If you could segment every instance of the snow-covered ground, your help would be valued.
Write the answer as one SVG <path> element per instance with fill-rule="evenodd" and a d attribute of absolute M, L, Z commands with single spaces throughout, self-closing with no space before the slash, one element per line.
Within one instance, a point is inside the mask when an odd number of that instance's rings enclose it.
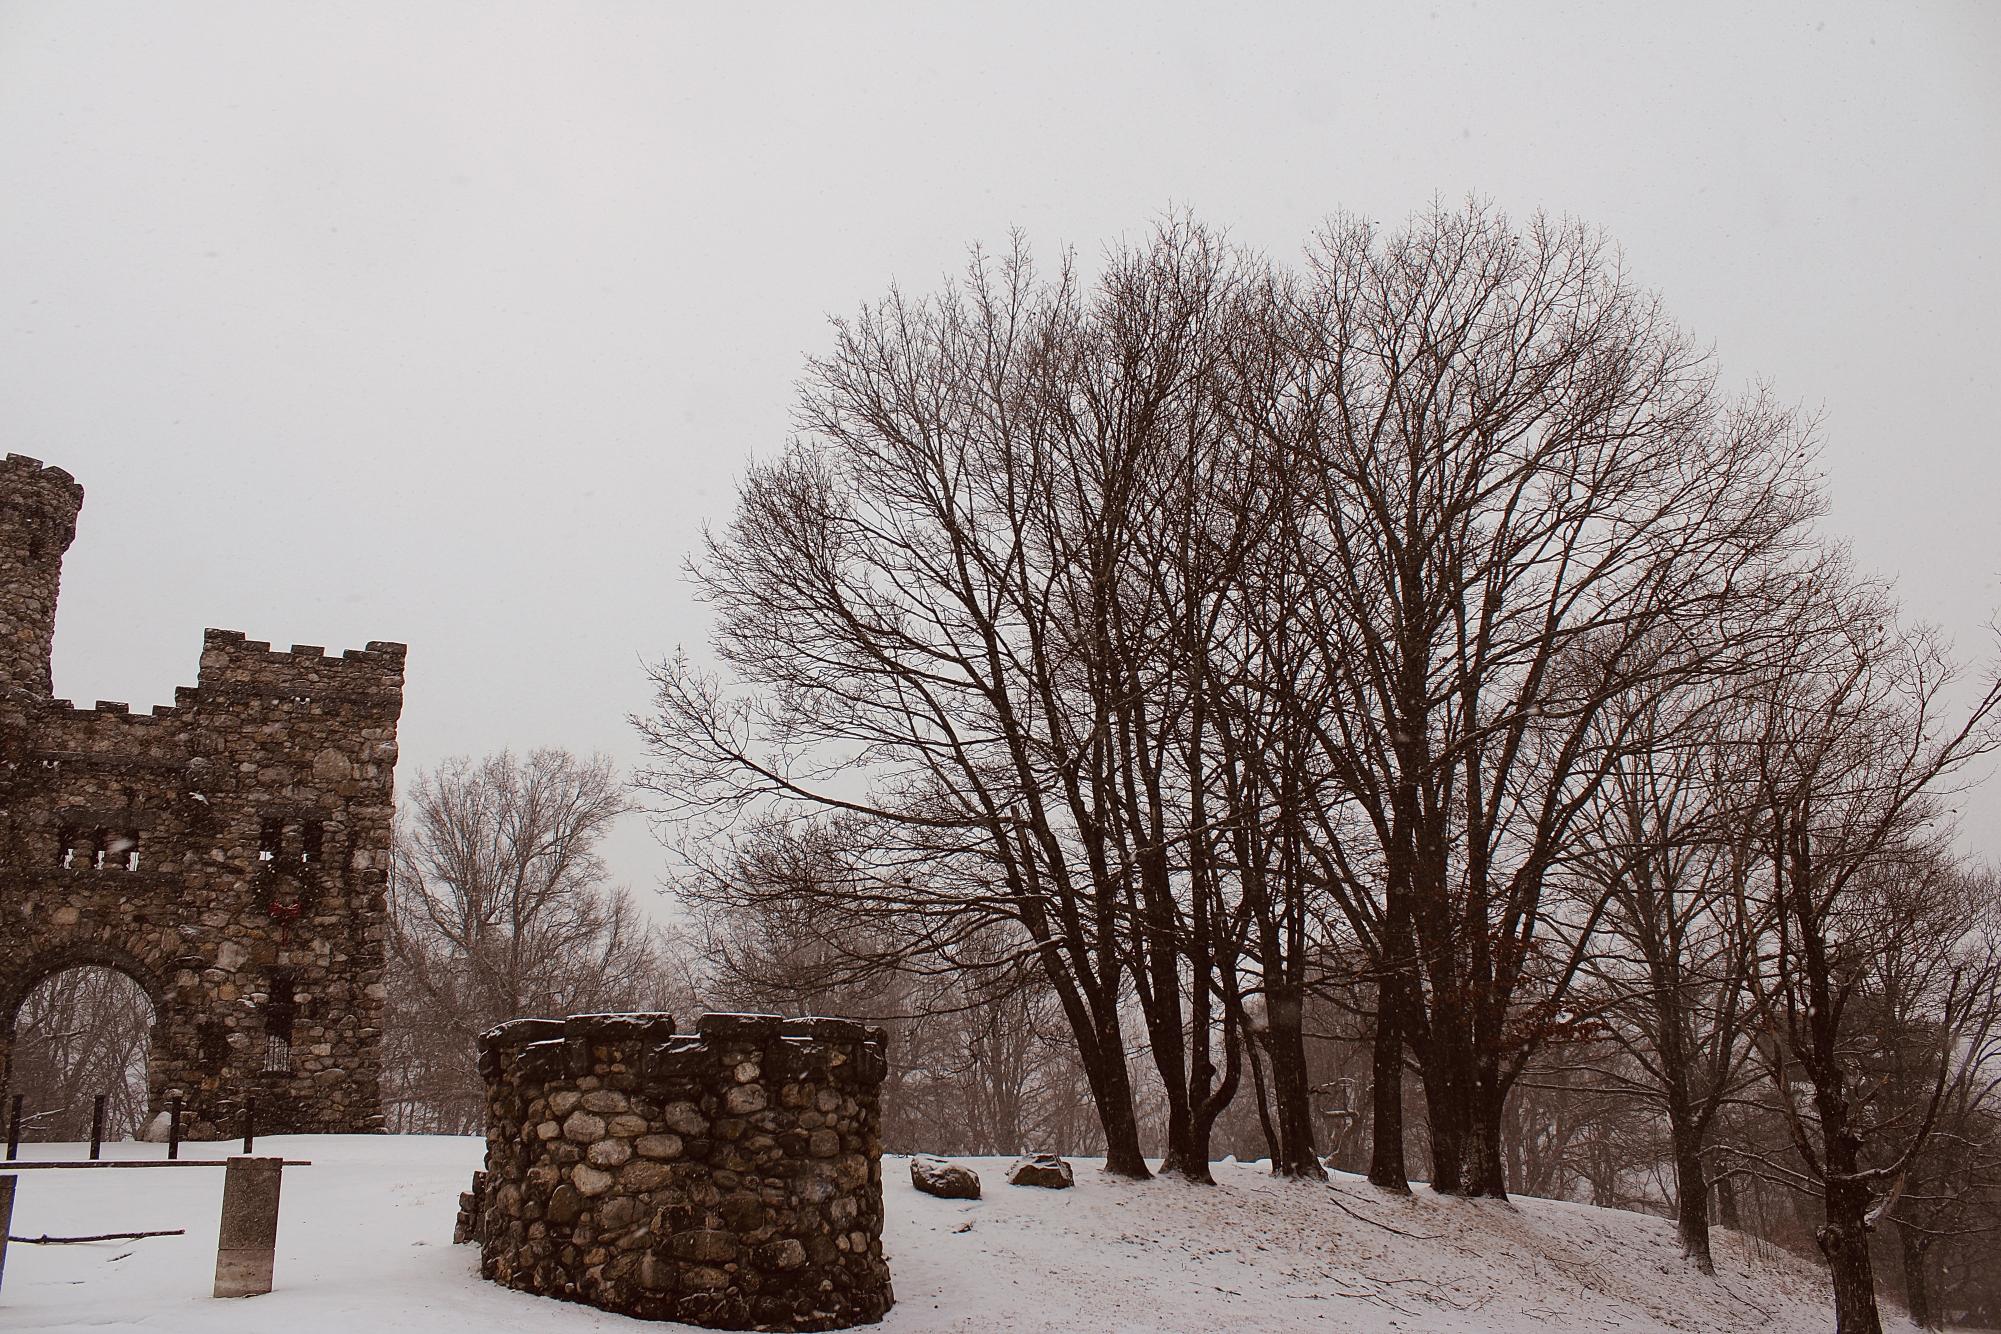
<path fill-rule="evenodd" d="M 905 1158 L 886 1159 L 888 1252 L 898 1301 L 881 1331 L 1233 1331 L 1828 1330 L 1833 1324 L 1824 1278 L 1814 1266 L 1719 1233 L 1719 1276 L 1705 1279 L 1684 1266 L 1667 1221 L 1534 1199 L 1507 1203 L 1385 1197 L 1354 1177 L 1324 1187 L 1275 1184 L 1254 1165 L 1220 1164 L 1216 1189 L 1110 1180 L 1082 1161 L 1070 1192 L 1007 1186 L 1003 1160 L 963 1160 L 982 1174 L 985 1200 L 941 1201 L 912 1191 Z M 570 1304 L 506 1291 L 478 1280 L 475 1248 L 450 1245 L 457 1196 L 482 1156 L 480 1141 L 447 1137 L 310 1137 L 263 1138 L 257 1150 L 314 1162 L 285 1172 L 274 1293 L 226 1302 L 209 1298 L 223 1173 L 206 1169 L 21 1172 L 13 1235 L 63 1235 L 185 1227 L 186 1236 L 103 1244 L 10 1247 L 0 1301 L 0 1331 L 144 1331 L 149 1334 L 492 1331 L 552 1334 L 661 1328 Z M 31 1145 L 31 1158 L 81 1157 L 75 1146 Z M 123 1144 L 106 1149 L 118 1157 L 158 1157 L 158 1146 Z M 221 1158 L 230 1146 L 200 1145 L 186 1152 Z"/>

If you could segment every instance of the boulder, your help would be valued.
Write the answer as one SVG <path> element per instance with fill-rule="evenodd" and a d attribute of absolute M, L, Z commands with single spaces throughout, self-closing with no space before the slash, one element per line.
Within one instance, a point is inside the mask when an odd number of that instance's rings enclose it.
<path fill-rule="evenodd" d="M 1020 1159 L 1009 1168 L 1007 1176 L 1010 1184 L 1034 1186 L 1055 1189 L 1070 1188 L 1074 1183 L 1072 1168 L 1059 1154 L 1038 1154 Z"/>
<path fill-rule="evenodd" d="M 910 1168 L 913 1187 L 921 1192 L 948 1199 L 978 1199 L 981 1195 L 980 1181 L 976 1173 L 971 1170 L 936 1157 L 919 1155 L 912 1158 Z"/>

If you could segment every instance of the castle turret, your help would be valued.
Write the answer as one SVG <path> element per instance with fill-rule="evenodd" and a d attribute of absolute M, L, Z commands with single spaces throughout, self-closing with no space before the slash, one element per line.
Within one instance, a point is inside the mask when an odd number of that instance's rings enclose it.
<path fill-rule="evenodd" d="M 28 694 L 43 699 L 51 694 L 50 658 L 63 555 L 72 541 L 84 491 L 68 472 L 20 455 L 9 454 L 0 460 L 0 697 Z"/>

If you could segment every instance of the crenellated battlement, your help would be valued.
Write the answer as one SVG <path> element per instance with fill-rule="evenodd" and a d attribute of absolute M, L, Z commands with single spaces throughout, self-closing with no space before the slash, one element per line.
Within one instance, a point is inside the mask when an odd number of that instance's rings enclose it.
<path fill-rule="evenodd" d="M 253 700 L 278 706 L 333 702 L 357 706 L 376 704 L 382 708 L 402 708 L 402 668 L 406 647 L 383 640 L 371 640 L 367 648 L 351 648 L 340 654 L 329 654 L 317 644 L 292 644 L 292 648 L 274 648 L 237 630 L 208 630 L 202 639 L 202 671 L 193 692 L 176 692 L 175 704 Z"/>
<path fill-rule="evenodd" d="M 0 510 L 35 513 L 65 532 L 64 545 L 73 537 L 75 521 L 83 503 L 84 489 L 68 471 L 27 456 L 10 453 L 0 459 Z"/>
<path fill-rule="evenodd" d="M 50 699 L 40 705 L 42 717 L 51 724 L 59 724 L 65 721 L 111 718 L 134 723 L 149 723 L 176 718 L 183 711 L 176 706 L 160 705 L 137 709 L 122 701 L 97 700 L 86 706 L 67 699 Z"/>

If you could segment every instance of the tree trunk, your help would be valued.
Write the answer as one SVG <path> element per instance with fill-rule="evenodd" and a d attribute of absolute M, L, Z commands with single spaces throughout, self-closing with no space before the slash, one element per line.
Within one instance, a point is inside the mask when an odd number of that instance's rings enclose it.
<path fill-rule="evenodd" d="M 1403 1087 L 1403 1044 L 1398 981 L 1387 973 L 1378 984 L 1377 1009 L 1372 1056 L 1371 1130 L 1372 1142 L 1368 1178 L 1373 1185 L 1408 1195 L 1409 1189 L 1404 1146 Z"/>
<path fill-rule="evenodd" d="M 1464 1072 L 1461 1067 L 1462 1055 L 1457 1037 L 1458 1019 L 1445 1016 L 1444 1006 L 1432 1015 L 1431 1039 L 1426 1045 L 1421 1066 L 1426 1098 L 1426 1113 L 1431 1142 L 1431 1187 L 1438 1194 L 1455 1195 L 1463 1193 L 1468 1131 Z"/>
<path fill-rule="evenodd" d="M 1928 1273 L 1928 1254 L 1932 1239 L 1908 1227 L 1899 1224 L 1898 1231 L 1906 1303 L 1912 1322 L 1925 1329 L 1939 1329 L 1944 1327 L 1933 1308 Z"/>
<path fill-rule="evenodd" d="M 1264 1071 L 1264 1061 L 1260 1054 L 1262 1039 L 1253 1032 L 1246 1041 L 1248 1060 L 1252 1074 L 1256 1111 L 1267 1150 L 1267 1157 L 1276 1162 L 1279 1156 L 1279 1144 L 1278 1133 L 1272 1116 Z"/>
<path fill-rule="evenodd" d="M 1100 1050 L 1094 1059 L 1087 1057 L 1084 1062 L 1087 1078 L 1106 1138 L 1106 1172 L 1138 1180 L 1149 1179 L 1152 1174 L 1143 1156 L 1129 1075 L 1124 1063 L 1122 1047 L 1114 1047 L 1109 1055 Z"/>
<path fill-rule="evenodd" d="M 1131 1085 L 1117 1010 L 1114 1004 L 1098 1005 L 1096 997 L 1087 999 L 1062 966 L 1062 957 L 1052 945 L 1042 950 L 1043 968 L 1069 1021 L 1079 1057 L 1106 1142 L 1106 1172 L 1142 1180 L 1152 1177 L 1142 1153 Z"/>
<path fill-rule="evenodd" d="M 1167 1102 L 1167 1121 L 1163 1160 L 1159 1169 L 1160 1175 L 1178 1175 L 1193 1181 L 1211 1182 L 1209 1167 L 1207 1126 L 1198 1129 L 1186 1051 L 1182 1045 L 1187 1034 L 1179 1019 L 1165 1020 L 1157 1013 L 1148 1013 L 1148 1028 L 1155 1062 Z M 1173 1003 L 1179 1004 L 1178 994 Z"/>
<path fill-rule="evenodd" d="M 1745 1230 L 1743 1222 L 1738 1191 L 1735 1178 L 1726 1174 L 1714 1183 L 1717 1202 L 1717 1222 L 1722 1226 L 1733 1231 L 1741 1232 Z"/>
<path fill-rule="evenodd" d="M 1303 1031 L 1303 1003 L 1295 989 L 1285 988 L 1268 993 L 1269 1040 L 1279 1137 L 1278 1153 L 1273 1158 L 1274 1175 L 1313 1180 L 1326 1180 L 1326 1172 L 1315 1151 L 1310 1088 Z"/>
<path fill-rule="evenodd" d="M 1868 1187 L 1845 1180 L 1831 1171 L 1825 1194 L 1825 1221 L 1815 1236 L 1828 1265 L 1836 1303 L 1836 1334 L 1881 1334 L 1881 1320 L 1876 1296 L 1867 1215 L 1870 1198 Z"/>
<path fill-rule="evenodd" d="M 1465 1139 L 1463 1145 L 1465 1163 L 1462 1187 L 1465 1194 L 1506 1200 L 1508 1196 L 1502 1143 L 1506 1093 L 1500 1084 L 1497 1070 L 1489 1069 L 1485 1058 L 1480 1058 L 1478 1072 L 1472 1080 Z"/>
<path fill-rule="evenodd" d="M 1709 1229 L 1710 1189 L 1693 1132 L 1683 1124 L 1685 1119 L 1670 1116 L 1677 1194 L 1677 1228 L 1684 1255 L 1700 1273 L 1711 1276 L 1714 1272 Z"/>

